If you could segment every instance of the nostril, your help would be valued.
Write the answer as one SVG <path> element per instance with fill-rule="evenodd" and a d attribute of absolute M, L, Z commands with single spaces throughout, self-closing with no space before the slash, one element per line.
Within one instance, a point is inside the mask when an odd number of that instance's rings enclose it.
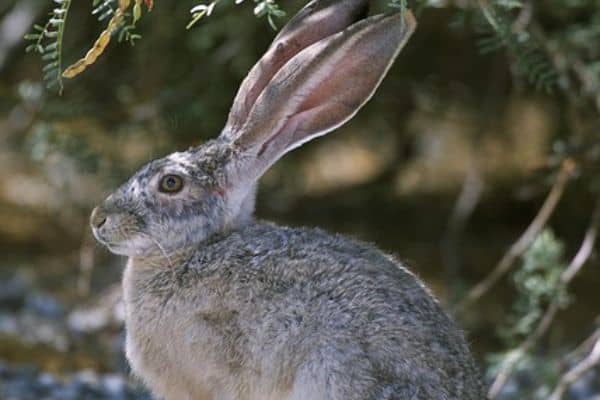
<path fill-rule="evenodd" d="M 92 226 L 97 229 L 101 228 L 106 222 L 107 220 L 106 214 L 97 208 L 93 210 L 90 220 Z"/>

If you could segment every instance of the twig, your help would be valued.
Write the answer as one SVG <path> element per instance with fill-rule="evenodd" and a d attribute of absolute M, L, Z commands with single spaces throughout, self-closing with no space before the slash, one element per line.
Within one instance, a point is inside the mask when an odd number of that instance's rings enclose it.
<path fill-rule="evenodd" d="M 567 158 L 563 163 L 551 190 L 535 218 L 515 243 L 507 251 L 495 267 L 484 279 L 474 286 L 460 303 L 455 307 L 455 312 L 459 313 L 463 311 L 481 297 L 509 271 L 514 262 L 530 245 L 542 230 L 553 213 L 564 192 L 567 183 L 575 168 L 575 164 L 573 160 Z"/>
<path fill-rule="evenodd" d="M 538 325 L 524 341 L 517 348 L 512 351 L 510 355 L 503 364 L 501 369 L 497 375 L 488 392 L 489 399 L 496 398 L 514 371 L 522 356 L 531 350 L 542 336 L 548 331 L 561 305 L 555 300 L 550 303 Z M 567 268 L 563 272 L 560 279 L 562 285 L 567 286 L 578 273 L 589 258 L 591 256 L 600 226 L 600 197 L 599 195 L 594 208 L 590 224 L 587 229 L 581 245 L 579 249 Z"/>
<path fill-rule="evenodd" d="M 575 359 L 580 358 L 583 353 L 589 352 L 591 348 L 597 340 L 600 340 L 600 327 L 594 331 L 595 332 L 591 335 L 574 349 L 566 355 L 563 359 L 566 362 L 568 362 Z M 596 316 L 596 321 L 600 320 L 600 316 Z"/>
<path fill-rule="evenodd" d="M 573 367 L 565 374 L 561 378 L 548 400 L 561 400 L 565 391 L 584 374 L 591 369 L 600 364 L 600 339 L 597 339 L 591 351 L 588 356 Z"/>
<path fill-rule="evenodd" d="M 592 215 L 590 224 L 587 230 L 583 241 L 577 253 L 565 271 L 561 274 L 561 281 L 567 285 L 579 272 L 592 253 L 597 237 L 600 224 L 600 196 L 596 201 L 595 207 Z"/>
<path fill-rule="evenodd" d="M 480 114 L 476 128 L 469 143 L 469 164 L 465 175 L 460 193 L 457 198 L 447 224 L 441 244 L 441 251 L 446 279 L 446 294 L 447 304 L 454 305 L 460 298 L 457 282 L 462 264 L 460 246 L 468 221 L 481 199 L 485 184 L 481 156 L 478 150 L 481 144 L 481 139 L 496 120 L 496 111 L 499 106 L 499 101 L 502 97 L 502 93 L 506 86 L 506 76 L 501 66 L 502 62 L 496 62 L 490 72 L 490 76 L 485 95 L 482 100 Z"/>
<path fill-rule="evenodd" d="M 465 176 L 461 191 L 456 201 L 448 222 L 441 246 L 445 269 L 447 277 L 448 303 L 451 304 L 456 300 L 456 291 L 452 282 L 459 273 L 460 265 L 459 246 L 461 238 L 468 220 L 479 202 L 483 191 L 484 185 L 477 160 L 472 160 L 471 164 Z"/>
<path fill-rule="evenodd" d="M 510 352 L 510 356 L 504 361 L 501 369 L 495 378 L 488 392 L 488 399 L 493 400 L 498 396 L 510 377 L 513 373 L 519 361 L 522 359 L 523 355 L 527 353 L 548 330 L 559 308 L 558 302 L 552 302 L 549 306 L 536 328 L 533 331 L 518 347 Z"/>

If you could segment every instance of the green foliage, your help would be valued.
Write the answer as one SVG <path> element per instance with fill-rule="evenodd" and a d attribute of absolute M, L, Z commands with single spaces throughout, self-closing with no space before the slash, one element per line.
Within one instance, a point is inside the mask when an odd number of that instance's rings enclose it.
<path fill-rule="evenodd" d="M 559 369 L 557 363 L 549 362 L 552 357 L 545 357 L 523 351 L 519 348 L 515 348 L 503 353 L 491 354 L 486 357 L 490 366 L 487 371 L 487 375 L 489 379 L 493 378 L 499 373 L 502 366 L 508 361 L 519 360 L 514 374 L 519 382 L 519 390 L 515 392 L 507 391 L 501 398 L 505 400 L 547 400 L 551 391 L 559 376 Z M 535 372 L 535 376 L 530 375 Z M 535 382 L 531 379 L 534 378 Z"/>
<path fill-rule="evenodd" d="M 595 79 L 590 79 L 586 91 L 600 90 L 600 67 L 598 47 L 593 45 L 600 37 L 600 9 L 590 15 L 590 23 L 580 23 L 567 26 L 547 43 L 541 43 L 531 26 L 532 3 L 525 3 L 520 0 L 478 0 L 474 27 L 479 36 L 478 44 L 482 53 L 488 53 L 505 48 L 513 60 L 513 70 L 516 76 L 521 76 L 538 89 L 550 92 L 558 83 L 558 72 L 548 53 L 553 46 L 566 45 L 575 52 L 568 51 L 566 57 L 577 57 L 582 54 L 592 56 L 590 62 L 584 65 Z M 55 0 L 59 5 L 52 13 L 46 25 L 34 27 L 35 32 L 26 36 L 32 43 L 27 49 L 41 54 L 44 61 L 48 61 L 44 70 L 45 81 L 52 87 L 57 86 L 60 93 L 63 87 L 61 76 L 61 50 L 66 19 L 71 0 Z M 114 31 L 120 41 L 126 41 L 133 45 L 141 36 L 135 32 L 136 21 L 141 17 L 140 0 L 137 0 L 131 12 L 123 10 L 124 18 L 118 20 L 118 25 Z M 253 0 L 255 4 L 254 13 L 257 17 L 265 17 L 273 29 L 277 27 L 276 20 L 286 15 L 276 0 Z M 121 5 L 120 0 L 93 0 L 92 14 L 97 15 L 99 22 L 113 17 Z M 204 17 L 211 15 L 216 7 L 223 0 L 213 0 L 195 6 L 190 10 L 192 17 L 186 28 L 190 28 Z M 554 0 L 564 11 L 577 10 L 588 5 L 585 1 Z M 410 5 L 408 0 L 389 0 L 389 7 L 405 12 Z M 414 6 L 420 9 L 433 5 L 425 0 L 414 0 Z M 232 0 L 237 5 L 242 4 L 245 0 Z M 468 8 L 457 13 L 468 12 Z"/>
<path fill-rule="evenodd" d="M 253 0 L 257 4 L 254 8 L 254 14 L 258 17 L 266 17 L 269 24 L 275 31 L 277 27 L 275 19 L 284 17 L 286 14 L 279 6 L 275 0 Z M 186 28 L 189 29 L 202 19 L 203 17 L 211 15 L 214 9 L 222 0 L 214 0 L 207 4 L 201 4 L 194 6 L 191 10 L 192 18 Z M 235 4 L 238 5 L 244 2 L 244 0 L 235 0 Z"/>
<path fill-rule="evenodd" d="M 63 71 L 62 56 L 62 49 L 64 37 L 64 32 L 71 0 L 53 0 L 59 5 L 50 14 L 49 18 L 44 26 L 34 25 L 34 32 L 25 35 L 25 39 L 33 42 L 26 47 L 26 52 L 37 52 L 46 63 L 43 68 L 44 78 L 47 88 L 57 88 L 60 95 L 64 88 L 62 77 L 72 77 L 85 70 L 87 66 L 93 64 L 98 56 L 102 54 L 113 34 L 117 36 L 119 42 L 127 42 L 133 45 L 142 36 L 135 32 L 136 24 L 142 13 L 141 0 L 135 0 L 131 11 L 128 11 L 132 0 L 92 0 L 92 15 L 97 15 L 98 21 L 103 21 L 109 19 L 108 26 L 85 56 L 67 69 Z M 286 15 L 274 0 L 255 0 L 254 14 L 258 17 L 266 17 L 272 28 L 276 29 L 275 19 Z M 198 5 L 191 9 L 192 19 L 187 28 L 191 27 L 203 17 L 210 15 L 215 7 L 222 0 L 215 0 L 210 3 Z M 148 9 L 152 10 L 153 0 L 144 0 Z M 235 4 L 240 4 L 245 0 L 235 0 Z"/>
<path fill-rule="evenodd" d="M 512 66 L 515 74 L 524 77 L 537 88 L 550 91 L 558 86 L 575 98 L 582 97 L 590 97 L 600 105 L 600 67 L 597 62 L 600 57 L 600 48 L 597 44 L 600 39 L 600 3 L 595 0 L 590 1 L 568 0 L 552 0 L 543 6 L 537 2 L 516 0 L 478 0 L 478 7 L 481 12 L 477 26 L 482 37 L 479 41 L 480 48 L 485 52 L 505 48 L 513 60 Z"/>
<path fill-rule="evenodd" d="M 513 69 L 515 74 L 526 77 L 529 83 L 533 85 L 539 90 L 551 92 L 557 83 L 557 73 L 545 51 L 529 31 L 527 21 L 521 21 L 520 12 L 527 13 L 532 12 L 524 8 L 524 4 L 519 0 L 498 0 L 493 3 L 480 2 L 480 13 L 475 23 L 475 28 L 480 36 L 478 43 L 481 52 L 485 54 L 505 48 L 514 59 Z M 519 12 L 516 16 L 512 16 L 515 11 Z"/>
<path fill-rule="evenodd" d="M 556 378 L 558 371 L 557 363 L 548 362 L 549 356 L 542 358 L 537 357 L 530 349 L 519 346 L 535 330 L 548 306 L 553 302 L 561 306 L 566 306 L 569 300 L 566 288 L 561 279 L 561 275 L 565 268 L 564 255 L 564 245 L 553 233 L 550 229 L 542 231 L 521 258 L 521 265 L 512 276 L 517 295 L 513 303 L 512 311 L 502 326 L 498 327 L 498 332 L 508 350 L 502 353 L 491 354 L 487 358 L 489 365 L 487 373 L 490 378 L 497 376 L 504 366 L 514 364 L 516 372 L 536 373 L 535 380 L 538 384 L 528 396 L 533 399 L 545 399 Z M 523 392 L 518 395 L 523 397 Z"/>
<path fill-rule="evenodd" d="M 93 0 L 92 7 L 93 6 L 92 15 L 97 15 L 98 21 L 103 21 L 112 16 L 115 10 L 118 6 L 116 0 Z"/>
<path fill-rule="evenodd" d="M 545 229 L 536 239 L 523 256 L 521 267 L 513 274 L 513 281 L 518 294 L 513 306 L 513 313 L 509 319 L 508 324 L 501 332 L 507 343 L 514 343 L 515 340 L 520 341 L 529 334 L 540 320 L 545 309 L 552 302 L 556 302 L 562 306 L 568 304 L 568 298 L 565 287 L 561 281 L 561 275 L 566 266 L 563 259 L 564 247 L 561 241 L 555 236 L 551 230 Z"/>
<path fill-rule="evenodd" d="M 38 53 L 45 64 L 42 70 L 44 74 L 43 79 L 46 83 L 46 87 L 50 89 L 56 88 L 60 94 L 63 90 L 62 73 L 62 46 L 64 34 L 64 29 L 68 14 L 71 4 L 71 0 L 53 0 L 59 5 L 53 9 L 47 22 L 44 26 L 34 25 L 34 32 L 25 35 L 25 39 L 34 42 L 26 47 L 26 52 L 34 52 Z"/>

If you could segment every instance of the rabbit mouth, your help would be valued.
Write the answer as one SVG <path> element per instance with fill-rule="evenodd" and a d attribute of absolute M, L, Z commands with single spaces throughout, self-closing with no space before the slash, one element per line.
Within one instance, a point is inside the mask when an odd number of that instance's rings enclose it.
<path fill-rule="evenodd" d="M 96 236 L 96 239 L 111 252 L 118 255 L 131 256 L 135 255 L 135 254 L 139 253 L 139 249 L 133 245 L 132 240 L 112 241 L 107 240 L 101 237 Z"/>
<path fill-rule="evenodd" d="M 98 242 L 104 246 L 113 253 L 118 255 L 131 256 L 143 255 L 153 251 L 164 253 L 165 249 L 160 244 L 157 240 L 153 240 L 151 236 L 143 232 L 137 231 L 129 232 L 131 231 L 114 230 L 107 232 L 102 232 L 96 229 L 93 229 L 93 233 Z"/>
<path fill-rule="evenodd" d="M 97 241 L 101 244 L 107 248 L 112 252 L 118 254 L 122 254 L 129 247 L 122 241 L 116 241 L 107 239 L 104 235 L 97 230 L 93 228 L 93 234 Z"/>
<path fill-rule="evenodd" d="M 113 253 L 121 255 L 128 255 L 130 252 L 128 246 L 124 246 L 119 244 L 109 243 L 104 243 L 102 244 L 106 247 Z"/>
<path fill-rule="evenodd" d="M 110 231 L 104 231 L 94 228 L 92 231 L 94 236 L 98 242 L 107 248 L 113 253 L 123 255 L 128 255 L 134 252 L 135 246 L 132 246 L 136 235 L 134 234 L 128 234 L 125 232 L 112 230 Z"/>

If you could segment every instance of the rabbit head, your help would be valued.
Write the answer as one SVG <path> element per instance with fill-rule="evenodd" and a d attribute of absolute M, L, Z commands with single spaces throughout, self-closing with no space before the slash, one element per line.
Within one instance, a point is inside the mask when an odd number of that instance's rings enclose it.
<path fill-rule="evenodd" d="M 158 253 L 167 254 L 195 245 L 215 234 L 223 234 L 250 220 L 254 205 L 256 181 L 273 163 L 289 151 L 316 137 L 326 134 L 349 120 L 371 97 L 395 58 L 414 30 L 416 23 L 410 12 L 373 16 L 355 23 L 365 12 L 367 0 L 314 0 L 302 9 L 281 31 L 265 54 L 249 73 L 238 91 L 224 129 L 218 138 L 188 151 L 175 153 L 146 165 L 92 212 L 91 223 L 95 237 L 115 253 L 131 256 L 141 256 Z"/>

